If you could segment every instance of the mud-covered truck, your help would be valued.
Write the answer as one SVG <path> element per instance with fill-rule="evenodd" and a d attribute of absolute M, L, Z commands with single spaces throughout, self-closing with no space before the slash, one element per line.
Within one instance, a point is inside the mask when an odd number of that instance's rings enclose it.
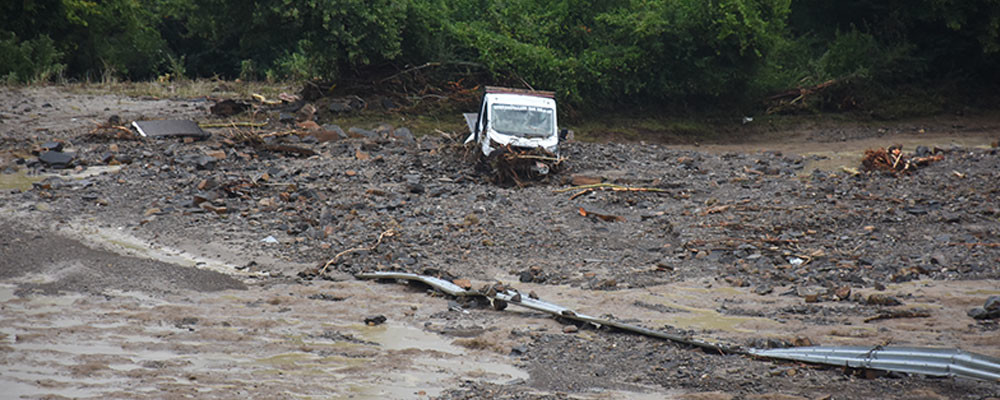
<path fill-rule="evenodd" d="M 470 133 L 465 143 L 474 143 L 483 157 L 495 168 L 510 169 L 515 180 L 525 173 L 537 175 L 545 175 L 561 161 L 558 148 L 561 137 L 565 135 L 558 129 L 556 102 L 552 92 L 486 86 L 484 92 L 479 112 L 464 114 Z"/>

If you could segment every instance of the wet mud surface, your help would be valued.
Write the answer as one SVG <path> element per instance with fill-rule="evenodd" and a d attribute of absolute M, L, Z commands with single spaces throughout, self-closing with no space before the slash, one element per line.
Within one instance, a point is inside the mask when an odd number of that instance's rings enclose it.
<path fill-rule="evenodd" d="M 639 325 L 747 346 L 804 345 L 900 345 L 954 347 L 1000 357 L 998 323 L 965 315 L 1000 289 L 1000 156 L 992 145 L 1000 131 L 989 118 L 931 120 L 886 127 L 854 126 L 771 133 L 757 141 L 731 144 L 566 143 L 569 169 L 526 187 L 497 186 L 468 162 L 467 150 L 432 132 L 412 142 L 382 137 L 321 142 L 293 135 L 269 138 L 267 143 L 309 149 L 316 155 L 290 154 L 240 142 L 231 128 L 215 129 L 207 141 L 109 139 L 90 135 L 97 121 L 146 117 L 212 119 L 203 100 L 157 100 L 71 94 L 58 88 L 3 89 L 0 116 L 0 382 L 14 397 L 129 398 L 195 397 L 472 398 L 986 398 L 997 395 L 997 383 L 898 375 L 873 379 L 837 369 L 719 355 L 639 336 L 575 325 L 542 314 L 448 299 L 418 286 L 353 280 L 353 272 L 395 269 L 472 280 L 475 287 L 497 280 L 592 315 L 610 315 Z M 907 175 L 858 172 L 863 149 L 900 143 L 908 153 L 922 145 L 945 158 Z M 57 139 L 75 159 L 65 170 L 42 162 L 33 150 Z M 658 192 L 563 191 L 574 184 L 596 180 Z M 903 310 L 921 317 L 872 319 Z M 364 319 L 384 315 L 384 325 L 366 326 Z M 288 131 L 288 126 L 272 125 L 255 134 Z"/>

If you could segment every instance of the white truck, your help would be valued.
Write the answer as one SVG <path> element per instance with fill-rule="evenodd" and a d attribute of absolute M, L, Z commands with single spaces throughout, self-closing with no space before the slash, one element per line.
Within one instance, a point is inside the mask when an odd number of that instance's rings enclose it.
<path fill-rule="evenodd" d="M 464 114 L 470 133 L 465 143 L 475 143 L 487 159 L 496 159 L 496 152 L 504 153 L 509 164 L 516 164 L 527 167 L 537 175 L 546 175 L 560 160 L 558 153 L 559 140 L 566 134 L 558 129 L 556 103 L 552 92 L 486 86 L 479 113 L 468 113 Z M 525 160 L 529 162 L 514 163 L 515 159 Z"/>

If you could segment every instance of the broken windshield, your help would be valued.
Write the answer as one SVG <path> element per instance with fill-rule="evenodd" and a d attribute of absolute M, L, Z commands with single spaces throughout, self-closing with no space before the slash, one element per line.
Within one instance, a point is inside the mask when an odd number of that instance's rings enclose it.
<path fill-rule="evenodd" d="M 491 109 L 491 123 L 494 130 L 502 134 L 528 138 L 542 138 L 549 137 L 554 131 L 554 110 L 548 108 L 505 104 L 494 104 Z"/>

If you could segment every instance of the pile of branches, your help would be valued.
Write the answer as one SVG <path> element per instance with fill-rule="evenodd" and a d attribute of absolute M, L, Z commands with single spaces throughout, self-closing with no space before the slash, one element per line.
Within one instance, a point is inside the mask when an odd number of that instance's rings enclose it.
<path fill-rule="evenodd" d="M 887 148 L 869 149 L 865 151 L 862 163 L 864 170 L 873 172 L 878 171 L 900 175 L 911 172 L 920 167 L 942 160 L 944 156 L 939 154 L 921 157 L 903 154 L 901 145 L 894 145 Z"/>
<path fill-rule="evenodd" d="M 113 118 L 108 121 L 101 123 L 97 123 L 95 127 L 85 135 L 91 138 L 102 140 L 139 140 L 140 136 L 135 132 L 126 126 L 117 118 Z"/>
<path fill-rule="evenodd" d="M 505 146 L 495 145 L 496 149 L 489 156 L 485 157 L 484 164 L 494 173 L 493 182 L 499 185 L 514 184 L 522 188 L 527 181 L 540 180 L 552 174 L 558 173 L 566 159 L 540 148 L 530 149 L 521 149 Z"/>

